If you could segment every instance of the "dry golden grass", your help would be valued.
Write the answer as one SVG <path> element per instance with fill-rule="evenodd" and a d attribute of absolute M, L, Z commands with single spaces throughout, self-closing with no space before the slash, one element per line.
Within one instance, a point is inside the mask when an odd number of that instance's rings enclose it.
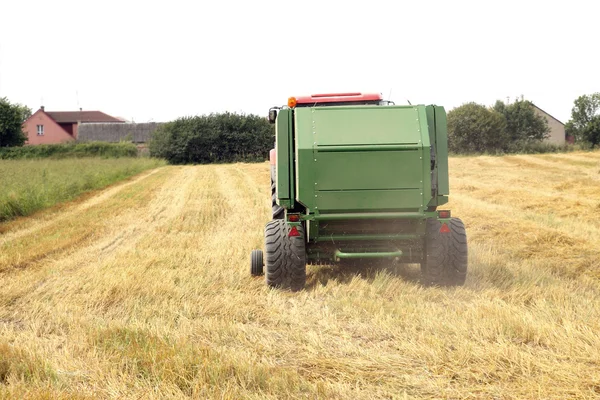
<path fill-rule="evenodd" d="M 465 287 L 456 289 L 423 288 L 417 283 L 418 271 L 415 267 L 378 265 L 363 271 L 338 267 L 309 267 L 308 289 L 299 293 L 273 291 L 249 275 L 249 250 L 262 246 L 263 225 L 269 218 L 268 164 L 163 167 L 100 193 L 95 197 L 3 226 L 0 237 L 0 398 L 218 398 L 222 399 L 335 398 L 477 398 L 488 399 L 557 398 L 600 398 L 600 152 L 557 155 L 453 158 L 451 162 L 452 213 L 465 221 L 470 242 L 470 273 Z"/>

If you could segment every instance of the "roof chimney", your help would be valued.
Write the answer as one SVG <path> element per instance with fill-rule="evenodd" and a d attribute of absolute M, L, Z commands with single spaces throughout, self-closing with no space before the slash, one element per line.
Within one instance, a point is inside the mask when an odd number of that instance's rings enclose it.
<path fill-rule="evenodd" d="M 81 113 L 82 109 L 81 106 L 79 110 Z"/>
<path fill-rule="evenodd" d="M 45 107 L 43 105 L 39 108 L 43 111 L 45 111 Z"/>

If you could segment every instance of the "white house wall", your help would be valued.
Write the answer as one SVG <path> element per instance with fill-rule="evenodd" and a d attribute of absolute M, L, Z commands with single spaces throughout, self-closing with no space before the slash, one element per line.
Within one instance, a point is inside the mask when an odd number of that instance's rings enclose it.
<path fill-rule="evenodd" d="M 536 114 L 546 118 L 548 125 L 550 129 L 549 137 L 544 142 L 561 145 L 565 144 L 565 128 L 563 124 L 552 117 L 538 108 L 537 107 L 533 107 Z"/>

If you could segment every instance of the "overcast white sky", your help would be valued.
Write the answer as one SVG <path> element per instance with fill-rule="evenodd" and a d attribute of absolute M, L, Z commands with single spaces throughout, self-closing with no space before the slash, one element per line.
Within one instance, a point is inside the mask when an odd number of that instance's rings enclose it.
<path fill-rule="evenodd" d="M 97 110 L 138 122 L 171 120 L 181 116 L 230 111 L 266 115 L 269 106 L 284 104 L 290 95 L 343 91 L 376 91 L 400 104 L 415 103 L 438 104 L 450 109 L 471 100 L 490 106 L 496 100 L 522 95 L 565 123 L 570 117 L 571 105 L 577 96 L 600 91 L 599 1 L 434 1 L 257 1 L 134 1 L 0 0 L 0 96 L 36 109 L 43 103 L 52 112 L 82 109 Z"/>

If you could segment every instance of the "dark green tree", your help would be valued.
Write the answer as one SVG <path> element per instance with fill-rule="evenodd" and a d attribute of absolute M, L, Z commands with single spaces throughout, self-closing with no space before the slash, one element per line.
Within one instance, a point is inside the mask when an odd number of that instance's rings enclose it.
<path fill-rule="evenodd" d="M 494 110 L 504 115 L 506 122 L 506 131 L 510 140 L 509 147 L 518 147 L 523 143 L 539 141 L 545 139 L 550 131 L 547 121 L 543 116 L 536 114 L 533 104 L 529 101 L 521 99 L 507 105 L 498 99 L 494 106 Z"/>
<path fill-rule="evenodd" d="M 579 97 L 574 101 L 574 105 L 572 109 L 571 120 L 564 126 L 567 134 L 574 137 L 578 141 L 588 142 L 593 146 L 600 144 L 598 137 L 597 129 L 600 106 L 600 92 L 589 95 L 583 95 Z"/>
<path fill-rule="evenodd" d="M 0 147 L 22 146 L 28 138 L 22 129 L 22 125 L 25 120 L 31 116 L 31 109 L 23 105 L 10 103 L 7 98 L 0 98 Z"/>
<path fill-rule="evenodd" d="M 167 159 L 171 164 L 200 163 L 216 163 L 221 162 L 265 160 L 274 144 L 274 127 L 268 123 L 266 118 L 253 115 L 243 115 L 227 112 L 223 113 L 181 118 L 160 126 L 153 134 L 149 147 L 151 155 Z"/>
<path fill-rule="evenodd" d="M 462 105 L 450 111 L 447 115 L 449 148 L 452 152 L 461 153 L 486 152 L 501 152 L 505 150 L 509 141 L 509 137 L 506 131 L 506 121 L 503 114 L 479 104 L 471 102 Z"/>
<path fill-rule="evenodd" d="M 591 144 L 592 148 L 600 144 L 600 115 L 595 115 L 588 123 L 583 129 L 582 136 L 583 140 Z"/>

